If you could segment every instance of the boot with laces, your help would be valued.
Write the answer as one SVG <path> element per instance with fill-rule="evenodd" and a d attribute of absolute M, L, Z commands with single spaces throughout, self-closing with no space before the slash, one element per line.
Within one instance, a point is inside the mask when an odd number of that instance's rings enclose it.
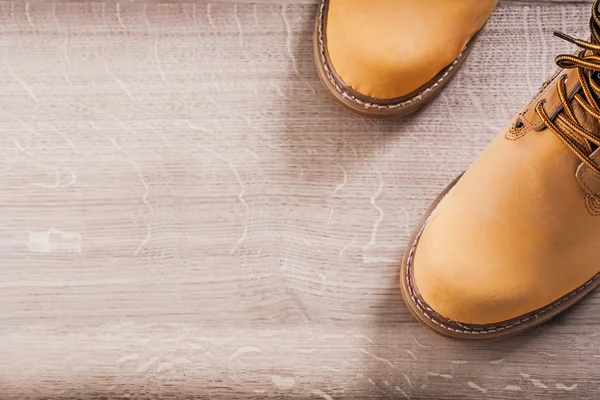
<path fill-rule="evenodd" d="M 600 283 L 600 263 L 596 260 L 600 245 L 600 40 L 600 0 L 595 0 L 590 25 L 591 37 L 590 41 L 575 39 L 559 32 L 555 35 L 578 46 L 580 50 L 571 55 L 560 55 L 555 59 L 559 68 L 533 99 L 495 139 L 466 171 L 447 187 L 429 209 L 410 241 L 404 257 L 401 273 L 401 288 L 406 304 L 417 319 L 436 332 L 450 337 L 466 339 L 491 339 L 515 334 L 548 320 L 579 301 Z"/>

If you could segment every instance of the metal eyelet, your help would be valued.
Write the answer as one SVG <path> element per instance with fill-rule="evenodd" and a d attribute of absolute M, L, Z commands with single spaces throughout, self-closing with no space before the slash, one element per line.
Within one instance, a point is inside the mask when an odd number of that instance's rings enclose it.
<path fill-rule="evenodd" d="M 521 129 L 525 126 L 523 122 L 519 117 L 514 124 L 514 129 Z"/>
<path fill-rule="evenodd" d="M 548 102 L 547 101 L 546 99 L 541 99 L 541 100 L 537 102 L 535 108 L 533 109 L 537 110 L 540 105 L 544 110 L 545 111 L 544 105 Z"/>

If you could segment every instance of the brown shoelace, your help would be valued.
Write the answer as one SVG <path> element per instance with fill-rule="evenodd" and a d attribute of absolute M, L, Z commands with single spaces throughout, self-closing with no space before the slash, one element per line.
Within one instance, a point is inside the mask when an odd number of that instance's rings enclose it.
<path fill-rule="evenodd" d="M 592 15 L 590 19 L 590 27 L 591 37 L 590 41 L 581 40 L 556 31 L 554 35 L 576 45 L 583 49 L 575 55 L 560 55 L 556 57 L 555 61 L 558 66 L 565 69 L 577 69 L 577 74 L 583 94 L 579 92 L 574 96 L 574 100 L 578 102 L 584 110 L 600 122 L 600 106 L 596 97 L 600 97 L 600 84 L 592 78 L 592 74 L 600 71 L 600 13 L 598 9 L 600 0 L 595 0 L 592 10 Z M 594 146 L 600 148 L 600 137 L 584 128 L 576 119 L 566 91 L 566 76 L 562 75 L 557 82 L 557 89 L 560 100 L 563 106 L 564 112 L 557 115 L 556 119 L 576 133 L 583 139 L 581 143 L 571 135 L 561 130 L 546 112 L 541 101 L 537 104 L 535 110 L 545 125 L 579 157 L 596 175 L 600 175 L 600 165 L 596 164 L 589 156 L 594 150 Z"/>

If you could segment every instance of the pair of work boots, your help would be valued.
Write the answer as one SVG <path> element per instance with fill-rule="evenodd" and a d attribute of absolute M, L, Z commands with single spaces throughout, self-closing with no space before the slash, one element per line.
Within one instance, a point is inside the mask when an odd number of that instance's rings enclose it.
<path fill-rule="evenodd" d="M 419 321 L 443 336 L 467 339 L 491 339 L 512 335 L 548 320 L 580 300 L 600 283 L 600 191 L 600 0 L 595 0 L 592 10 L 589 41 L 575 39 L 559 32 L 555 35 L 578 46 L 579 50 L 571 55 L 560 55 L 555 59 L 559 68 L 534 97 L 461 176 L 457 177 L 436 199 L 419 224 L 406 249 L 400 273 L 401 291 L 408 308 Z M 497 0 L 320 0 L 315 32 L 315 56 L 320 77 L 333 96 L 350 109 L 366 115 L 407 115 L 433 99 L 462 63 L 496 4 Z"/>

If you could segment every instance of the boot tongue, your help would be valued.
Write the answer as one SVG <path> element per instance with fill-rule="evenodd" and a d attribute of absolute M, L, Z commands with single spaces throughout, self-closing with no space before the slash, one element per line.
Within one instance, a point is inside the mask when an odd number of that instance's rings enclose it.
<path fill-rule="evenodd" d="M 570 102 L 573 112 L 578 124 L 585 130 L 600 138 L 600 121 L 589 113 L 580 105 L 578 101 L 573 98 Z M 577 139 L 577 142 L 588 141 L 580 135 L 567 128 L 563 131 Z M 591 77 L 600 85 L 600 73 L 594 72 Z M 585 98 L 585 96 L 582 89 L 579 90 L 579 95 Z M 594 151 L 598 147 L 592 143 L 589 143 Z M 581 146 L 583 151 L 585 146 Z M 597 102 L 600 99 L 596 98 Z M 561 112 L 565 115 L 564 111 Z"/>

